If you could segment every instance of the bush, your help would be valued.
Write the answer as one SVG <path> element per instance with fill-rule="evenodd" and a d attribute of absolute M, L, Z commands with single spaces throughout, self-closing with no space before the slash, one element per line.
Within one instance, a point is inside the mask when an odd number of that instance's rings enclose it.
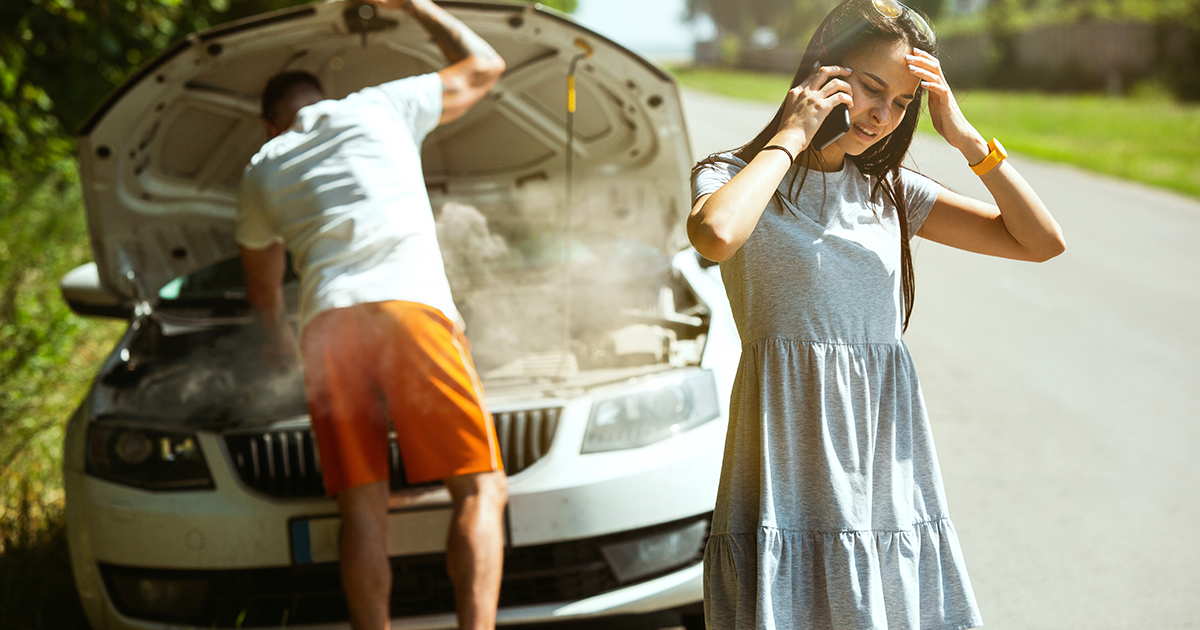
<path fill-rule="evenodd" d="M 50 172 L 35 176 L 0 171 L 0 231 L 5 237 L 0 242 L 0 381 L 6 385 L 0 392 L 0 491 L 5 499 L 0 516 L 0 544 L 13 538 L 13 532 L 45 522 L 61 503 L 61 444 L 67 419 L 84 394 L 98 366 L 124 328 L 120 322 L 92 320 L 73 315 L 61 298 L 57 282 L 69 269 L 92 259 L 74 159 L 63 159 Z"/>

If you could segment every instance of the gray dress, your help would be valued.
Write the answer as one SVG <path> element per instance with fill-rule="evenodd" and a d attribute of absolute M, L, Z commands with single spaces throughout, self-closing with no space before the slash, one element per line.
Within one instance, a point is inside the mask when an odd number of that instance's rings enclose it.
<path fill-rule="evenodd" d="M 744 246 L 720 267 L 744 349 L 730 403 L 730 419 L 716 509 L 704 561 L 706 619 L 710 629 L 960 629 L 982 625 L 948 512 L 927 414 L 909 352 L 901 339 L 900 233 L 895 207 L 870 196 L 870 179 L 847 160 L 841 172 L 811 172 L 800 190 L 804 170 L 793 166 Z M 904 169 L 901 176 L 912 234 L 921 226 L 941 188 L 926 178 Z M 694 197 L 716 191 L 746 164 L 730 154 L 718 154 L 699 167 L 693 178 Z"/>

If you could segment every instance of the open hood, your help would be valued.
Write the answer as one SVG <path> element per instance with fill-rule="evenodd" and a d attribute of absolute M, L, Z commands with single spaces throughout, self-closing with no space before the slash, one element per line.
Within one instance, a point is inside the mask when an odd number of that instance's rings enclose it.
<path fill-rule="evenodd" d="M 420 26 L 402 12 L 383 10 L 366 21 L 357 2 L 326 2 L 277 12 L 193 34 L 150 62 L 101 104 L 79 133 L 80 168 L 95 258 L 102 284 L 127 303 L 152 300 L 169 281 L 237 254 L 233 233 L 237 193 L 244 166 L 267 138 L 258 116 L 260 92 L 268 78 L 284 70 L 305 70 L 319 77 L 331 98 L 340 98 L 363 87 L 444 67 L 445 60 Z M 672 77 L 658 66 L 557 13 L 532 5 L 489 2 L 442 2 L 443 6 L 492 44 L 509 68 L 492 94 L 463 117 L 431 133 L 423 147 L 423 166 L 435 214 L 449 201 L 481 208 L 489 223 L 529 223 L 534 231 L 549 232 L 570 221 L 574 235 L 594 231 L 640 242 L 668 255 L 687 245 L 682 226 L 689 208 L 688 181 L 691 159 L 678 92 Z M 577 63 L 577 110 L 574 117 L 572 213 L 566 216 L 567 76 L 572 59 L 590 47 L 595 54 Z"/>

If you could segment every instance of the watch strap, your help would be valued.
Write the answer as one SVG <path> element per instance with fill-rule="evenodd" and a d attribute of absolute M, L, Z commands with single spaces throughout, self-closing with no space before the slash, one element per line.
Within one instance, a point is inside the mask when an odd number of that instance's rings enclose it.
<path fill-rule="evenodd" d="M 977 164 L 971 166 L 972 171 L 978 176 L 982 176 L 994 168 L 1008 157 L 1006 151 L 1002 145 L 996 138 L 992 138 L 987 144 L 990 152 L 982 161 Z"/>

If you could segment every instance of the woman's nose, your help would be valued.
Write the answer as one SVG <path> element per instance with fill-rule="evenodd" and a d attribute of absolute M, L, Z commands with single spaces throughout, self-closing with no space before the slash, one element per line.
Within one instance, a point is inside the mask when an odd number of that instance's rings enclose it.
<path fill-rule="evenodd" d="M 872 116 L 877 123 L 884 126 L 890 122 L 891 112 L 886 103 L 876 102 L 871 110 Z"/>

